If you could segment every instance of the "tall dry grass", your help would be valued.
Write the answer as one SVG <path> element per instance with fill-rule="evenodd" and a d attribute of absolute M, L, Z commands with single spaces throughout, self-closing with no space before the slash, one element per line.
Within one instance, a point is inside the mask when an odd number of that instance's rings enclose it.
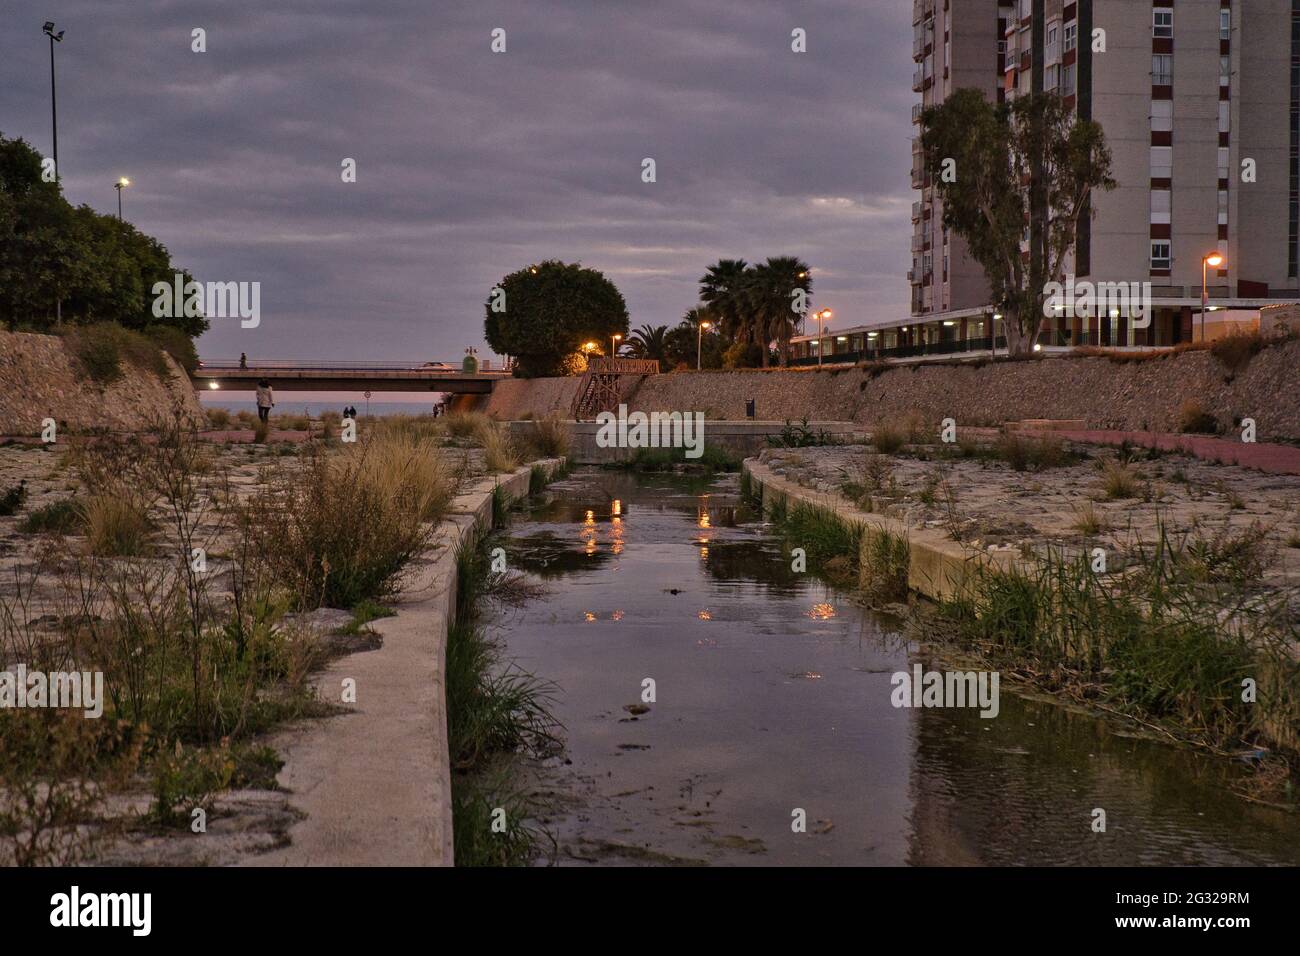
<path fill-rule="evenodd" d="M 570 450 L 570 440 L 568 426 L 557 413 L 553 413 L 544 418 L 533 421 L 530 428 L 525 432 L 522 442 L 522 451 L 525 457 L 531 460 L 546 458 L 566 458 Z"/>
<path fill-rule="evenodd" d="M 475 439 L 483 449 L 485 466 L 488 471 L 495 473 L 511 471 L 519 466 L 519 458 L 506 427 L 486 419 L 475 433 Z"/>

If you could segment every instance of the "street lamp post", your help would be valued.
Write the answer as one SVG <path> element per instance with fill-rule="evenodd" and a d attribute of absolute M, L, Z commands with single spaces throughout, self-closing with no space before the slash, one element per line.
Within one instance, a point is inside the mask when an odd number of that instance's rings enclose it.
<path fill-rule="evenodd" d="M 62 41 L 65 31 L 54 32 L 54 22 L 46 21 L 43 26 L 43 32 L 49 37 L 50 43 L 52 125 L 53 156 L 56 176 L 56 182 L 61 180 L 61 169 L 59 165 L 57 139 L 57 105 L 55 75 L 54 44 Z"/>
<path fill-rule="evenodd" d="M 831 309 L 825 309 L 816 313 L 816 317 L 818 321 L 818 366 L 822 365 L 823 342 L 822 341 L 823 335 L 822 322 L 832 317 L 833 313 Z"/>
<path fill-rule="evenodd" d="M 1220 267 L 1224 261 L 1223 256 L 1216 252 L 1203 257 L 1202 264 L 1202 287 L 1201 310 L 1201 340 L 1203 344 L 1206 340 L 1205 317 L 1208 301 L 1208 268 L 1212 266 L 1216 268 Z"/>
<path fill-rule="evenodd" d="M 702 334 L 704 330 L 711 327 L 711 323 L 707 321 L 701 321 L 697 327 L 697 371 L 701 370 L 702 364 Z"/>
<path fill-rule="evenodd" d="M 47 20 L 43 25 L 43 32 L 50 38 L 51 92 L 52 118 L 52 139 L 55 179 L 57 185 L 61 180 L 61 168 L 59 164 L 57 142 L 57 104 L 55 80 L 54 46 L 55 42 L 61 42 L 65 31 L 54 32 L 55 23 Z M 61 323 L 61 294 L 56 294 L 56 321 Z"/>
<path fill-rule="evenodd" d="M 130 181 L 126 177 L 122 177 L 113 185 L 117 191 L 119 221 L 122 221 L 123 216 L 122 211 L 122 190 L 126 187 L 130 185 Z"/>
<path fill-rule="evenodd" d="M 620 334 L 616 334 L 611 337 L 611 358 L 616 357 L 618 348 L 617 343 L 624 337 Z"/>

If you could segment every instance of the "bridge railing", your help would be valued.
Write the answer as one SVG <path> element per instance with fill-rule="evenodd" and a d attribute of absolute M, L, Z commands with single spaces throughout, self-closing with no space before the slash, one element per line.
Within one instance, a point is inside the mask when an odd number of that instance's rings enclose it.
<path fill-rule="evenodd" d="M 281 359 L 270 360 L 249 358 L 245 365 L 236 359 L 200 360 L 199 371 L 221 371 L 244 370 L 249 371 L 286 369 L 301 370 L 422 371 L 460 373 L 462 369 L 460 363 L 442 362 L 417 363 L 407 362 L 388 362 L 367 360 L 337 361 Z"/>

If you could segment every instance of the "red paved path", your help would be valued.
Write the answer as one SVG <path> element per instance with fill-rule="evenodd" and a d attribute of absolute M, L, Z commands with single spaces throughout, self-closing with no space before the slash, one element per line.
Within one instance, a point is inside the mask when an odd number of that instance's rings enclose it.
<path fill-rule="evenodd" d="M 1140 431 L 1084 430 L 1053 430 L 1049 432 L 1037 431 L 1038 434 L 1055 434 L 1069 441 L 1116 446 L 1127 442 L 1131 445 L 1187 454 L 1206 460 L 1227 464 L 1234 464 L 1272 474 L 1300 475 L 1300 447 L 1268 443 L 1247 443 L 1237 440 L 1203 436 Z"/>

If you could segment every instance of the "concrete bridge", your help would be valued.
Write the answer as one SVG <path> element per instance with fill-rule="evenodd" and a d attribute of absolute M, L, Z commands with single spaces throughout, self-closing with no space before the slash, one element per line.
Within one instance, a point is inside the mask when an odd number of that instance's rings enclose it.
<path fill-rule="evenodd" d="M 510 377 L 511 372 L 494 370 L 465 373 L 458 364 L 436 362 L 422 363 L 393 363 L 364 361 L 336 362 L 250 359 L 245 368 L 237 361 L 202 361 L 191 377 L 195 388 L 203 390 L 254 391 L 259 380 L 267 379 L 276 390 L 292 391 L 443 392 L 461 394 L 490 394 L 496 381 Z"/>

